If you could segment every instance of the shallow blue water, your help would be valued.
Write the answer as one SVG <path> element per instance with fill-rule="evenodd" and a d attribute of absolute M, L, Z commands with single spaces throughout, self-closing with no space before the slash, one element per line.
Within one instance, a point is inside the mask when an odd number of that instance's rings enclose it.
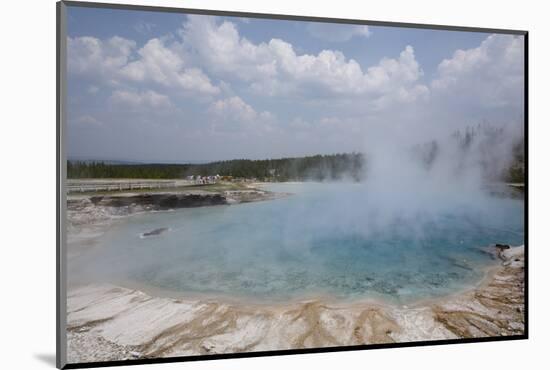
<path fill-rule="evenodd" d="M 494 243 L 523 244 L 523 200 L 489 197 L 455 201 L 447 205 L 416 207 L 398 206 L 387 210 L 386 201 L 359 184 L 273 184 L 269 189 L 295 194 L 282 199 L 228 206 L 206 207 L 137 215 L 128 218 L 115 225 L 99 241 L 100 247 L 80 261 L 79 273 L 95 279 L 105 279 L 111 282 L 133 281 L 154 287 L 181 292 L 196 292 L 258 299 L 279 300 L 320 295 L 327 295 L 348 299 L 372 297 L 404 302 L 451 293 L 479 281 L 483 267 L 496 262 L 480 249 Z M 140 234 L 161 227 L 170 228 L 166 233 L 141 239 Z"/>

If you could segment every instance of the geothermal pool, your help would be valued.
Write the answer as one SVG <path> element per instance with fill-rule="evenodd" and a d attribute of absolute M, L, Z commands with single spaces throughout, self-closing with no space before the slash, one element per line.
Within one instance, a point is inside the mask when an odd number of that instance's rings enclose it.
<path fill-rule="evenodd" d="M 199 294 L 265 301 L 276 301 L 323 296 L 348 300 L 373 298 L 402 303 L 453 293 L 479 282 L 484 273 L 484 268 L 497 263 L 482 249 L 493 243 L 523 244 L 523 200 L 503 197 L 492 197 L 482 193 L 461 197 L 434 197 L 434 201 L 409 202 L 391 197 L 391 193 L 370 192 L 368 186 L 357 184 L 286 183 L 270 185 L 266 189 L 294 194 L 281 199 L 234 205 L 183 209 L 165 212 L 139 214 L 117 221 L 98 241 L 98 247 L 70 263 L 71 270 L 83 280 L 141 286 L 177 294 Z M 142 234 L 164 227 L 164 232 L 146 237 Z"/>

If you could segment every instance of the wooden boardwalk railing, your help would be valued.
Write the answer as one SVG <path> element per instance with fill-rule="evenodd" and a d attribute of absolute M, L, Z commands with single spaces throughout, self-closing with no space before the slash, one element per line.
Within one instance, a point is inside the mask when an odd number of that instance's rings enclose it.
<path fill-rule="evenodd" d="M 80 181 L 69 180 L 66 187 L 68 193 L 85 192 L 115 191 L 135 190 L 142 189 L 155 189 L 176 187 L 176 181 L 165 180 L 159 181 L 122 181 L 102 182 Z"/>

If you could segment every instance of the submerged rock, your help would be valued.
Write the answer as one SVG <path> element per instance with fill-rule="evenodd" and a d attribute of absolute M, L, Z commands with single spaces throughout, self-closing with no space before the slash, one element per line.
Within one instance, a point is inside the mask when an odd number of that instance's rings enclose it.
<path fill-rule="evenodd" d="M 145 237 L 154 236 L 162 234 L 164 232 L 169 230 L 168 228 L 162 227 L 164 228 L 159 228 L 152 230 L 148 232 L 142 233 L 142 236 Z"/>

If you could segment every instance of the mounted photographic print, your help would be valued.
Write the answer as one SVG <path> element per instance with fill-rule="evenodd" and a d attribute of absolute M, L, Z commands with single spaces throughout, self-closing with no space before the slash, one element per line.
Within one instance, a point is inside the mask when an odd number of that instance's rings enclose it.
<path fill-rule="evenodd" d="M 527 338 L 527 202 L 527 32 L 336 19 L 75 2 L 58 2 L 58 367 L 69 368 L 287 354 Z"/>

